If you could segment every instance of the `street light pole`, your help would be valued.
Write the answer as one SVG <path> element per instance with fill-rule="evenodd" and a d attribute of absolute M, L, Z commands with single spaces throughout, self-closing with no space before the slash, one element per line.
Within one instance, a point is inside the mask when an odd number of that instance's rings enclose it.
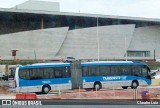
<path fill-rule="evenodd" d="M 126 35 L 125 37 L 125 59 L 127 62 L 127 52 L 126 43 L 127 39 L 126 41 Z"/>
<path fill-rule="evenodd" d="M 34 52 L 35 60 L 36 62 L 36 53 L 34 49 Z"/>
<path fill-rule="evenodd" d="M 97 19 L 97 50 L 98 62 L 99 60 L 99 36 L 98 25 L 99 27 L 98 22 L 98 16 Z"/>

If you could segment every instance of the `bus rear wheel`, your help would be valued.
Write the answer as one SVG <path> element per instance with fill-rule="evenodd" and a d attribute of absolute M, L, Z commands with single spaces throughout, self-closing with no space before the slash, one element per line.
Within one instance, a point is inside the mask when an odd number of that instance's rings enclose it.
<path fill-rule="evenodd" d="M 127 86 L 122 86 L 123 89 L 127 89 L 129 87 Z"/>
<path fill-rule="evenodd" d="M 138 86 L 138 81 L 132 81 L 131 89 L 132 87 L 132 89 L 136 89 Z"/>
<path fill-rule="evenodd" d="M 100 82 L 95 82 L 94 85 L 94 89 L 98 91 L 99 90 L 103 87 L 102 86 Z"/>
<path fill-rule="evenodd" d="M 42 88 L 42 92 L 43 94 L 47 94 L 51 89 L 52 88 L 48 85 L 44 85 Z"/>

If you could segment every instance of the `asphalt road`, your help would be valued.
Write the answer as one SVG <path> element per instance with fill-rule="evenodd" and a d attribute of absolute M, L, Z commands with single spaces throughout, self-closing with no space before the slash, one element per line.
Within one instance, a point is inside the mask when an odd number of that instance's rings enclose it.
<path fill-rule="evenodd" d="M 137 104 L 137 101 L 127 100 L 120 100 L 116 99 L 112 100 L 106 99 L 67 99 L 65 100 L 42 100 L 42 105 L 133 105 Z"/>
<path fill-rule="evenodd" d="M 154 106 L 140 105 L 47 105 L 45 106 L 0 106 L 0 108 L 159 108 L 160 106 Z"/>

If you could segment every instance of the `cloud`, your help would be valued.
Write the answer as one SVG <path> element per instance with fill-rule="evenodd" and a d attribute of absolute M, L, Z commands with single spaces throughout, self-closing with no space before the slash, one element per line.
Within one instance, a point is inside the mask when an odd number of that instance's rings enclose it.
<path fill-rule="evenodd" d="M 27 0 L 0 0 L 0 8 L 9 8 L 14 7 L 14 6 L 22 3 L 26 1 L 29 1 Z"/>
<path fill-rule="evenodd" d="M 62 6 L 61 10 L 63 11 L 74 12 L 89 13 L 111 15 L 129 16 L 137 17 L 141 17 L 156 18 L 160 18 L 160 16 L 158 10 L 160 10 L 160 0 L 126 0 L 121 0 L 124 2 L 122 2 L 118 0 L 109 0 L 111 1 L 105 0 L 83 0 L 79 1 L 73 0 L 66 0 L 71 2 L 66 3 L 62 3 L 62 5 L 60 4 Z"/>
<path fill-rule="evenodd" d="M 141 17 L 149 17 L 156 18 L 160 18 L 160 15 L 158 14 L 158 10 L 160 10 L 159 4 L 160 6 L 160 1 L 158 0 L 154 0 L 154 3 L 153 0 L 139 0 L 139 1 L 132 3 L 134 4 L 123 5 L 119 5 L 116 7 L 112 7 L 110 8 L 115 9 L 114 13 L 119 15 L 123 15 L 126 16 L 126 15 L 130 16 Z"/>

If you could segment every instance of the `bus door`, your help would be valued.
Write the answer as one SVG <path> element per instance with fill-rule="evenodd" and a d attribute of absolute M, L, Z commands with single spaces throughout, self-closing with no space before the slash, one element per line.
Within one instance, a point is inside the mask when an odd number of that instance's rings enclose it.
<path fill-rule="evenodd" d="M 82 88 L 82 73 L 81 62 L 79 61 L 75 61 L 71 63 L 71 79 L 72 85 L 72 89 L 78 89 L 79 87 Z"/>

